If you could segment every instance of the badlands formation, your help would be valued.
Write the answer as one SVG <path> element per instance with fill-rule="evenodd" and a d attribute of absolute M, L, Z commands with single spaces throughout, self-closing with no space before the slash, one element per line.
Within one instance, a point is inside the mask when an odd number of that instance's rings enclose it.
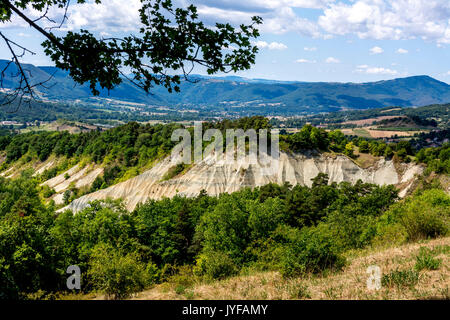
<path fill-rule="evenodd" d="M 415 164 L 396 164 L 391 160 L 380 159 L 374 166 L 366 169 L 360 167 L 350 159 L 342 155 L 308 154 L 301 154 L 291 155 L 281 152 L 278 167 L 272 172 L 267 172 L 268 167 L 258 162 L 251 164 L 244 162 L 234 161 L 230 164 L 219 161 L 212 156 L 206 158 L 200 162 L 191 166 L 188 171 L 168 180 L 164 180 L 164 176 L 174 164 L 169 157 L 156 164 L 149 170 L 131 179 L 76 199 L 68 206 L 59 211 L 70 209 L 77 212 L 88 206 L 91 201 L 108 199 L 123 199 L 128 210 L 132 210 L 140 203 L 145 202 L 149 199 L 158 199 L 180 195 L 190 197 L 198 195 L 203 188 L 209 195 L 217 195 L 221 193 L 231 193 L 246 187 L 255 187 L 273 183 L 282 184 L 287 181 L 293 185 L 302 185 L 311 186 L 313 178 L 320 173 L 328 174 L 330 181 L 339 183 L 344 181 L 354 183 L 360 180 L 366 183 L 371 183 L 379 185 L 396 185 L 400 190 L 400 196 L 405 196 L 416 180 L 416 176 L 422 173 L 423 167 Z"/>

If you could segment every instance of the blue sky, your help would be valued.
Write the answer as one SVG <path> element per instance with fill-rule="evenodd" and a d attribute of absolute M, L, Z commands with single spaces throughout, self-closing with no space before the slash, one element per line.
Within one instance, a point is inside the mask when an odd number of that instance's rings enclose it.
<path fill-rule="evenodd" d="M 198 7 L 201 19 L 208 23 L 227 21 L 236 24 L 249 22 L 252 15 L 262 16 L 265 22 L 261 27 L 261 36 L 256 43 L 260 48 L 256 63 L 251 70 L 237 74 L 245 77 L 284 80 L 350 82 L 365 82 L 417 75 L 428 75 L 450 84 L 450 0 L 444 0 L 245 0 L 176 0 L 177 5 L 184 6 L 192 2 Z M 123 35 L 136 31 L 138 27 L 137 11 L 140 0 L 108 0 L 99 6 L 92 3 L 72 6 L 69 12 L 69 20 L 65 28 L 69 30 L 89 29 L 100 35 Z M 17 18 L 0 26 L 0 30 L 36 52 L 36 56 L 26 55 L 25 61 L 38 65 L 50 65 L 50 60 L 43 54 L 40 44 L 44 39 Z M 0 43 L 0 58 L 10 58 L 4 45 Z M 58 17 L 59 12 L 54 12 L 54 17 Z M 200 68 L 195 73 L 204 73 Z"/>

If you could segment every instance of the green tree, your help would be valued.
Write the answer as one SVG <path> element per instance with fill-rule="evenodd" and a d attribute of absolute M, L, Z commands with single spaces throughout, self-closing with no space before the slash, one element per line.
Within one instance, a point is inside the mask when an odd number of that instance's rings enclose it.
<path fill-rule="evenodd" d="M 352 142 L 350 142 L 345 145 L 344 154 L 351 158 L 355 157 L 354 156 L 354 152 L 353 154 L 354 148 L 354 146 Z"/>
<path fill-rule="evenodd" d="M 384 152 L 384 157 L 389 158 L 393 158 L 391 157 L 395 154 L 394 153 L 391 147 L 389 146 L 387 146 Z"/>
<path fill-rule="evenodd" d="M 362 153 L 368 153 L 369 151 L 369 143 L 367 141 L 363 140 L 359 143 L 359 151 Z"/>
<path fill-rule="evenodd" d="M 125 299 L 129 297 L 133 294 L 143 290 L 146 286 L 150 284 L 153 275 L 148 273 L 148 270 L 152 270 L 151 265 L 149 269 L 146 264 L 142 262 L 138 254 L 136 253 L 121 254 L 115 247 L 102 244 L 100 244 L 94 248 L 90 262 L 89 275 L 95 289 L 99 290 L 116 299 Z"/>
<path fill-rule="evenodd" d="M 229 24 L 216 23 L 213 28 L 207 27 L 203 22 L 199 21 L 197 8 L 191 4 L 186 8 L 176 8 L 171 0 L 143 0 L 139 13 L 141 26 L 138 34 L 132 34 L 122 38 L 99 38 L 87 30 L 76 32 L 70 31 L 60 37 L 53 32 L 54 28 L 45 28 L 40 24 L 44 19 L 37 19 L 28 15 L 25 9 L 31 7 L 45 18 L 48 8 L 55 7 L 66 9 L 70 6 L 70 0 L 44 0 L 40 1 L 26 0 L 0 1 L 0 22 L 6 24 L 13 18 L 20 19 L 38 32 L 46 39 L 42 44 L 46 55 L 50 57 L 57 67 L 68 71 L 73 80 L 80 84 L 89 83 L 93 95 L 99 95 L 99 88 L 110 90 L 120 84 L 126 78 L 147 92 L 155 85 L 163 85 L 170 91 L 179 91 L 180 75 L 174 75 L 173 71 L 187 76 L 192 64 L 205 67 L 208 74 L 249 69 L 254 62 L 258 49 L 250 40 L 259 36 L 256 26 L 262 23 L 261 17 L 253 17 L 251 25 L 241 25 L 237 30 Z M 19 69 L 24 85 L 20 87 L 21 93 L 34 94 L 34 87 L 29 76 L 22 70 L 16 49 L 22 52 L 23 48 L 16 45 L 1 32 L 0 35 L 9 47 L 14 60 Z M 127 68 L 129 76 L 123 73 L 123 68 Z M 76 0 L 81 6 L 86 0 Z M 63 26 L 67 17 L 65 16 L 61 26 Z M 224 52 L 223 47 L 231 49 Z M 55 29 L 60 26 L 55 22 Z M 94 2 L 100 4 L 100 0 Z"/>

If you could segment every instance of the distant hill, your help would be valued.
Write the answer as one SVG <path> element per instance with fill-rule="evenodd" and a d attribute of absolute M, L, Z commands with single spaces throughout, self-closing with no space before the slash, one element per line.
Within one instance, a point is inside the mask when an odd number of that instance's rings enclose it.
<path fill-rule="evenodd" d="M 194 83 L 184 81 L 181 85 L 181 93 L 169 94 L 165 88 L 161 87 L 154 88 L 151 94 L 147 94 L 127 81 L 109 93 L 105 89 L 101 93 L 101 97 L 160 106 L 192 106 L 192 108 L 202 108 L 237 111 L 240 109 L 254 113 L 257 109 L 263 114 L 290 114 L 324 112 L 351 109 L 361 109 L 380 108 L 388 106 L 420 106 L 450 102 L 450 85 L 427 76 L 418 76 L 368 83 L 288 82 L 259 79 L 248 79 L 234 76 L 224 77 L 209 77 L 193 75 Z M 53 67 L 37 67 L 29 64 L 24 67 L 31 74 L 32 83 L 37 83 L 49 79 L 53 73 L 55 78 L 50 81 L 51 86 L 47 89 L 41 88 L 41 93 L 49 99 L 60 100 L 90 99 L 91 95 L 88 85 L 77 85 L 73 82 L 68 73 Z M 5 73 L 4 87 L 12 88 L 17 84 L 17 79 L 11 76 L 18 72 L 15 66 L 10 66 Z M 2 70 L 8 61 L 0 59 L 0 67 Z"/>

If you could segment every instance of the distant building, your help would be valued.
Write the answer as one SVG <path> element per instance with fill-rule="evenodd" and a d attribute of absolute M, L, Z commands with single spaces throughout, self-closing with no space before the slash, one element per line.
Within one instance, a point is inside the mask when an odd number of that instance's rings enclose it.
<path fill-rule="evenodd" d="M 15 121 L 3 121 L 1 122 L 0 123 L 2 125 L 19 125 L 21 124 Z"/>

